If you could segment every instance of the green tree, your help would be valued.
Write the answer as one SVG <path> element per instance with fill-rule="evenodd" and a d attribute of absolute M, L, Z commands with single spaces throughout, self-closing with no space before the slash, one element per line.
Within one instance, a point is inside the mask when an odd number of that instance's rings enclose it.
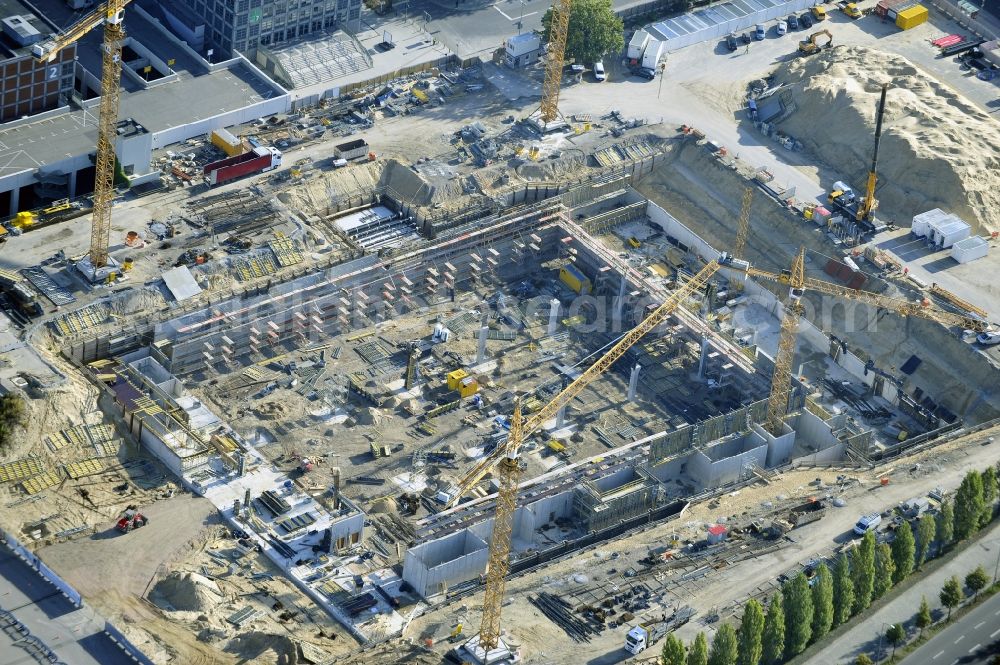
<path fill-rule="evenodd" d="M 731 624 L 726 623 L 722 625 L 716 633 L 713 639 L 709 656 L 709 665 L 735 665 L 738 653 L 737 637 L 734 629 Z"/>
<path fill-rule="evenodd" d="M 997 499 L 998 489 L 998 480 L 996 470 L 992 465 L 986 469 L 981 475 L 983 491 L 984 508 L 980 522 L 980 527 L 984 527 L 992 521 L 994 512 L 994 505 Z"/>
<path fill-rule="evenodd" d="M 686 665 L 687 654 L 683 642 L 676 637 L 673 633 L 669 634 L 664 642 L 661 652 L 661 658 L 663 665 Z"/>
<path fill-rule="evenodd" d="M 834 618 L 834 589 L 833 576 L 825 563 L 821 563 L 816 570 L 815 581 L 812 586 L 813 606 L 812 640 L 817 641 L 826 635 L 832 627 Z"/>
<path fill-rule="evenodd" d="M 855 660 L 853 665 L 874 665 L 874 664 L 870 657 L 866 654 L 859 654 Z"/>
<path fill-rule="evenodd" d="M 870 605 L 873 596 L 875 572 L 874 558 L 876 542 L 874 532 L 870 531 L 865 534 L 860 543 L 853 551 L 851 561 L 851 569 L 854 586 L 854 604 L 852 615 L 864 610 Z"/>
<path fill-rule="evenodd" d="M 966 576 L 965 581 L 965 585 L 974 593 L 974 597 L 978 599 L 978 593 L 988 584 L 990 579 L 988 574 L 982 566 L 980 565 Z"/>
<path fill-rule="evenodd" d="M 920 630 L 920 635 L 922 636 L 924 629 L 932 624 L 933 621 L 930 609 L 926 596 L 923 596 L 921 603 L 915 618 L 915 624 Z"/>
<path fill-rule="evenodd" d="M 936 521 L 936 538 L 939 543 L 939 547 L 942 551 L 951 543 L 954 537 L 954 509 L 951 501 L 943 500 Z"/>
<path fill-rule="evenodd" d="M 895 657 L 896 646 L 905 639 L 906 635 L 905 630 L 901 624 L 893 624 L 886 632 L 886 638 L 893 646 L 893 650 L 891 659 Z"/>
<path fill-rule="evenodd" d="M 896 531 L 895 537 L 892 542 L 892 558 L 895 564 L 895 571 L 893 577 L 893 582 L 898 583 L 904 579 L 912 572 L 914 564 L 915 546 L 914 537 L 909 522 L 904 521 Z"/>
<path fill-rule="evenodd" d="M 811 636 L 814 611 L 811 592 L 808 580 L 802 572 L 783 585 L 785 620 L 785 654 L 787 659 L 802 652 L 808 644 Z"/>
<path fill-rule="evenodd" d="M 588 63 L 598 61 L 607 54 L 620 52 L 624 45 L 624 33 L 623 22 L 614 12 L 611 0 L 574 0 L 571 7 L 565 53 L 566 60 L 571 58 L 580 63 Z M 549 8 L 542 19 L 543 31 L 547 42 L 551 40 L 551 35 L 553 8 Z"/>
<path fill-rule="evenodd" d="M 968 472 L 962 481 L 956 493 L 954 511 L 954 538 L 959 541 L 967 539 L 978 530 L 984 509 L 984 502 L 982 478 L 978 471 L 973 470 Z"/>
<path fill-rule="evenodd" d="M 963 597 L 960 583 L 957 576 L 953 576 L 947 580 L 943 586 L 939 596 L 941 603 L 948 608 L 948 613 L 947 620 L 950 620 L 950 616 L 952 611 L 961 601 Z"/>
<path fill-rule="evenodd" d="M 918 522 L 917 529 L 917 547 L 914 561 L 916 568 L 920 568 L 926 559 L 929 552 L 930 546 L 934 539 L 936 534 L 936 526 L 934 518 L 928 514 L 924 514 Z"/>
<path fill-rule="evenodd" d="M 879 543 L 876 545 L 875 562 L 875 568 L 876 572 L 874 581 L 873 594 L 873 599 L 881 598 L 893 586 L 894 576 L 896 570 L 896 566 L 892 554 L 891 547 L 886 543 Z"/>
<path fill-rule="evenodd" d="M 750 599 L 745 605 L 742 619 L 738 635 L 738 650 L 737 665 L 758 665 L 763 654 L 763 635 L 765 620 L 764 612 L 760 602 L 755 599 Z"/>
<path fill-rule="evenodd" d="M 777 592 L 772 596 L 765 619 L 763 638 L 763 664 L 771 665 L 780 661 L 784 653 L 785 647 L 785 616 L 783 604 L 783 597 L 781 592 Z"/>
<path fill-rule="evenodd" d="M 850 618 L 854 602 L 854 587 L 847 555 L 844 553 L 838 558 L 834 567 L 833 580 L 834 625 L 840 625 L 847 622 Z"/>
<path fill-rule="evenodd" d="M 708 646 L 707 639 L 704 633 L 700 632 L 696 637 L 690 648 L 688 655 L 687 665 L 708 665 Z"/>

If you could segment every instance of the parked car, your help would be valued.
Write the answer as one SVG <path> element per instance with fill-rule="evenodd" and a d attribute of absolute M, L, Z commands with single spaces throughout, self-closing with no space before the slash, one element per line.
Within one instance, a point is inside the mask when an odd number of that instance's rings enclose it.
<path fill-rule="evenodd" d="M 766 29 L 764 24 L 756 24 L 754 34 L 754 38 L 757 40 L 764 40 L 766 33 Z"/>
<path fill-rule="evenodd" d="M 977 336 L 977 342 L 983 345 L 990 346 L 1000 344 L 1000 332 L 983 332 Z"/>
<path fill-rule="evenodd" d="M 656 72 L 653 68 L 645 67 L 641 67 L 635 70 L 634 69 L 634 74 L 642 78 L 649 80 L 653 80 L 656 76 Z"/>
<path fill-rule="evenodd" d="M 749 32 L 744 32 L 741 36 L 741 42 L 744 44 L 750 44 L 752 40 L 751 36 Z"/>
<path fill-rule="evenodd" d="M 603 62 L 599 61 L 594 63 L 593 68 L 594 76 L 597 81 L 602 82 L 606 80 L 606 74 Z"/>
<path fill-rule="evenodd" d="M 803 29 L 808 29 L 812 27 L 813 23 L 812 19 L 809 14 L 804 14 L 799 17 L 799 23 Z"/>
<path fill-rule="evenodd" d="M 726 38 L 726 44 L 730 52 L 736 51 L 738 47 L 738 43 L 737 38 L 735 33 L 730 33 Z"/>
<path fill-rule="evenodd" d="M 786 20 L 789 30 L 795 30 L 799 29 L 799 24 L 798 17 L 794 15 L 790 15 Z"/>
<path fill-rule="evenodd" d="M 817 22 L 825 20 L 827 17 L 826 9 L 822 6 L 818 5 L 811 8 L 811 12 L 814 18 Z"/>
<path fill-rule="evenodd" d="M 882 518 L 879 513 L 873 513 L 873 514 L 862 516 L 853 528 L 853 532 L 858 535 L 862 536 L 866 533 L 874 530 L 881 524 Z"/>
<path fill-rule="evenodd" d="M 778 36 L 784 36 L 787 32 L 787 25 L 785 21 L 779 21 L 776 27 Z"/>

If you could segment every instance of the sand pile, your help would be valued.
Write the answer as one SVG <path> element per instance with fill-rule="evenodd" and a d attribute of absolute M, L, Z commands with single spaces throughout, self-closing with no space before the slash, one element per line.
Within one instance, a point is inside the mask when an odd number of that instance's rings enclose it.
<path fill-rule="evenodd" d="M 909 226 L 912 216 L 936 207 L 958 214 L 979 233 L 1000 230 L 1000 124 L 945 85 L 921 71 L 903 57 L 858 46 L 839 46 L 818 56 L 796 59 L 780 66 L 775 73 L 776 82 L 790 84 L 797 109 L 780 126 L 813 153 L 828 162 L 851 184 L 862 188 L 870 163 L 873 144 L 875 115 L 882 83 L 889 83 L 879 162 L 879 186 L 877 192 L 882 216 L 902 226 Z"/>
<path fill-rule="evenodd" d="M 280 201 L 294 208 L 322 213 L 336 201 L 347 201 L 353 198 L 369 198 L 377 187 L 385 164 L 381 162 L 368 162 L 334 170 L 306 180 L 278 195 Z"/>
<path fill-rule="evenodd" d="M 356 423 L 363 425 L 380 425 L 384 424 L 392 419 L 392 415 L 374 407 L 364 407 L 356 411 L 355 418 Z"/>
<path fill-rule="evenodd" d="M 379 182 L 379 186 L 389 188 L 394 196 L 412 205 L 421 206 L 428 206 L 454 198 L 463 194 L 461 181 L 437 177 L 427 178 L 413 170 L 410 166 L 394 159 L 390 159 L 386 163 Z"/>
<path fill-rule="evenodd" d="M 150 594 L 150 600 L 159 607 L 169 611 L 180 611 L 203 612 L 215 607 L 223 600 L 222 592 L 214 581 L 196 573 L 188 573 L 174 572 L 158 582 Z"/>
<path fill-rule="evenodd" d="M 108 306 L 114 314 L 122 316 L 159 309 L 165 306 L 166 302 L 161 292 L 156 287 L 145 287 L 143 288 L 126 290 L 107 301 Z"/>
<path fill-rule="evenodd" d="M 238 656 L 244 663 L 258 663 L 270 665 L 289 665 L 296 662 L 297 651 L 294 644 L 288 636 L 253 631 L 239 635 L 225 646 L 224 651 Z"/>

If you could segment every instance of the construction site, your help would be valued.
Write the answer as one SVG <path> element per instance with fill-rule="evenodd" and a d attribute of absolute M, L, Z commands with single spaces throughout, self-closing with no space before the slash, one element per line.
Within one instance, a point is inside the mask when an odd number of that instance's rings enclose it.
<path fill-rule="evenodd" d="M 605 57 L 609 80 L 587 78 L 563 65 L 571 0 L 557 0 L 547 54 L 523 69 L 486 56 L 358 85 L 348 94 L 275 112 L 276 97 L 263 93 L 238 122 L 147 145 L 152 172 L 125 193 L 118 172 L 148 135 L 139 120 L 119 118 L 124 1 L 115 0 L 36 43 L 32 58 L 54 59 L 89 32 L 104 32 L 92 195 L 15 212 L 0 229 L 0 394 L 20 400 L 24 415 L 4 425 L 0 451 L 0 541 L 81 611 L 110 652 L 77 630 L 45 642 L 35 616 L 0 605 L 0 644 L 45 662 L 114 663 L 122 653 L 141 663 L 574 663 L 581 645 L 600 662 L 623 662 L 644 648 L 625 638 L 637 626 L 689 637 L 736 617 L 747 598 L 769 598 L 784 580 L 853 546 L 856 519 L 923 496 L 934 510 L 969 470 L 1000 462 L 992 437 L 1000 430 L 1000 302 L 994 282 L 998 233 L 996 81 L 969 76 L 953 86 L 932 40 L 971 29 L 935 4 L 927 22 L 898 30 L 872 8 L 825 23 L 832 46 L 769 37 L 737 59 L 707 41 L 813 5 L 777 2 L 682 38 L 676 17 L 625 33 L 628 52 Z M 237 66 L 277 92 L 300 70 L 269 80 L 266 52 Z M 638 43 L 656 55 L 658 82 L 631 78 Z M 342 76 L 329 63 L 308 76 Z"/>

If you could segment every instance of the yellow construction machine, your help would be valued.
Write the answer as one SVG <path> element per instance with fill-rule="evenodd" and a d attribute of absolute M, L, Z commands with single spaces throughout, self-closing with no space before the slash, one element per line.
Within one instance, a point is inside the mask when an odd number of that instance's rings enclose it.
<path fill-rule="evenodd" d="M 813 33 L 805 40 L 799 42 L 798 48 L 800 55 L 812 55 L 832 46 L 833 40 L 832 33 L 828 30 L 824 29 Z M 822 36 L 826 36 L 827 40 L 823 45 L 818 42 Z"/>

